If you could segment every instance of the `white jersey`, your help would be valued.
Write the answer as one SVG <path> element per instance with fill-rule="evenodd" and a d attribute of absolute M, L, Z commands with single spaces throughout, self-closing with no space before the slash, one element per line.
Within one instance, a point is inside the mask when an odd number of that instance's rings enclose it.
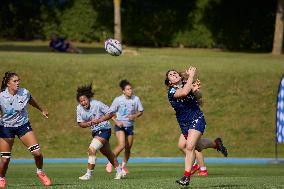
<path fill-rule="evenodd" d="M 130 127 L 134 125 L 134 121 L 133 120 L 129 120 L 128 116 L 134 114 L 138 112 L 143 112 L 144 110 L 140 100 L 138 96 L 132 95 L 129 99 L 124 96 L 126 95 L 122 95 L 115 98 L 108 112 L 109 113 L 116 113 L 117 118 L 115 118 L 119 121 L 123 122 L 123 126 L 126 127 Z"/>
<path fill-rule="evenodd" d="M 2 116 L 0 118 L 0 124 L 4 126 L 5 127 L 17 127 L 21 126 L 25 124 L 29 121 L 28 114 L 26 107 L 27 108 L 28 103 L 32 97 L 28 90 L 20 87 L 15 95 L 11 95 L 8 90 L 8 88 L 6 88 L 6 90 L 1 92 L 0 95 L 0 103 Z"/>
<path fill-rule="evenodd" d="M 77 121 L 78 123 L 82 122 L 86 122 L 90 121 L 94 119 L 97 119 L 101 117 L 106 114 L 109 108 L 108 106 L 101 102 L 93 99 L 91 100 L 90 101 L 90 107 L 89 109 L 85 109 L 82 105 L 79 104 L 77 107 Z M 111 125 L 109 121 L 103 121 L 103 122 L 96 124 L 95 124 L 90 127 L 92 132 L 93 131 L 95 132 L 104 129 L 110 129 L 111 127 Z"/>

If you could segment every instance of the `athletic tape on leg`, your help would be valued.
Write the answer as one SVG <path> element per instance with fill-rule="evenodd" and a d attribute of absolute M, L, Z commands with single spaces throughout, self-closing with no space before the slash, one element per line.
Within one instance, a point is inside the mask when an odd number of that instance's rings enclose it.
<path fill-rule="evenodd" d="M 98 150 L 103 147 L 103 145 L 98 139 L 94 138 L 93 139 L 89 147 L 92 148 L 96 149 L 97 150 Z"/>
<path fill-rule="evenodd" d="M 89 156 L 88 158 L 88 162 L 89 164 L 93 164 L 93 166 L 96 162 L 96 156 Z"/>

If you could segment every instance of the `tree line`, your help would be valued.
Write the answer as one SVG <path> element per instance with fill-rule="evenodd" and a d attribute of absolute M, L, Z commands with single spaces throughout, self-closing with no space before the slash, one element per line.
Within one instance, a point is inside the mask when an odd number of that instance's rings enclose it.
<path fill-rule="evenodd" d="M 232 50 L 271 51 L 273 44 L 277 4 L 277 0 L 266 0 L 262 1 L 256 0 L 234 0 L 230 1 L 222 0 L 142 0 L 122 0 L 120 5 L 121 21 L 121 34 L 123 43 L 128 45 L 164 47 L 167 46 L 177 46 L 211 48 L 222 48 Z M 114 36 L 114 5 L 116 0 L 7 0 L 2 0 L 0 8 L 0 38 L 5 39 L 19 39 L 23 40 L 38 39 L 48 39 L 53 32 L 57 32 L 61 35 L 71 40 L 86 42 L 97 41 L 104 41 L 106 38 Z"/>

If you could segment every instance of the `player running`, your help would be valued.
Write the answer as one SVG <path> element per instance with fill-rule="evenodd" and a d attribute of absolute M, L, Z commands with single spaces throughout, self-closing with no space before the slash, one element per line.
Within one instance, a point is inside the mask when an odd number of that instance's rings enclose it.
<path fill-rule="evenodd" d="M 116 114 L 116 118 L 113 118 L 115 125 L 116 136 L 118 141 L 118 145 L 116 147 L 113 152 L 117 158 L 121 151 L 125 149 L 124 159 L 122 163 L 122 167 L 126 173 L 130 173 L 126 167 L 128 161 L 130 157 L 131 149 L 133 143 L 134 137 L 133 138 L 134 132 L 133 133 L 134 125 L 134 120 L 142 115 L 144 110 L 139 98 L 139 97 L 133 95 L 133 91 L 132 86 L 130 82 L 126 80 L 122 80 L 119 85 L 122 90 L 123 94 L 115 98 L 112 104 L 108 113 L 112 114 Z M 109 162 L 106 166 L 106 171 L 110 173 L 112 170 L 112 164 Z"/>
<path fill-rule="evenodd" d="M 82 86 L 78 87 L 77 92 L 77 101 L 80 103 L 77 107 L 77 122 L 80 127 L 85 128 L 90 127 L 92 133 L 93 139 L 89 147 L 88 152 L 88 159 L 87 172 L 82 176 L 78 178 L 81 180 L 91 180 L 96 162 L 96 155 L 97 151 L 99 151 L 108 158 L 108 159 L 115 168 L 116 170 L 116 174 L 115 179 L 120 179 L 125 176 L 125 171 L 121 167 L 118 162 L 116 157 L 113 153 L 110 148 L 109 139 L 111 135 L 111 126 L 110 122 L 105 120 L 112 118 L 112 115 L 105 115 L 109 109 L 109 107 L 103 103 L 99 101 L 93 99 L 94 94 L 92 91 L 92 85 L 87 86 Z M 106 119 L 103 121 L 99 121 L 103 117 Z"/>
<path fill-rule="evenodd" d="M 195 159 L 195 150 L 200 151 L 207 148 L 214 148 L 221 152 L 226 158 L 228 154 L 226 149 L 223 145 L 222 141 L 219 137 L 214 141 L 207 139 L 200 139 L 205 130 L 206 124 L 203 112 L 200 109 L 196 96 L 199 90 L 199 85 L 197 84 L 193 85 L 193 79 L 195 75 L 196 69 L 195 67 L 190 67 L 186 72 L 188 78 L 185 84 L 182 80 L 182 78 L 178 72 L 174 70 L 169 70 L 166 74 L 165 84 L 169 87 L 168 92 L 168 98 L 171 105 L 176 112 L 176 117 L 182 132 L 186 140 L 186 147 L 184 148 L 185 154 L 185 168 L 184 175 L 181 179 L 176 181 L 179 185 L 185 186 L 189 185 L 192 166 Z"/>
<path fill-rule="evenodd" d="M 11 152 L 14 142 L 15 136 L 19 136 L 18 137 L 26 147 L 27 147 L 34 157 L 37 170 L 36 172 L 39 179 L 43 185 L 48 186 L 52 184 L 50 179 L 46 175 L 43 170 L 43 157 L 41 153 L 39 144 L 33 131 L 29 121 L 27 109 L 28 103 L 40 111 L 45 118 L 48 118 L 48 112 L 40 107 L 28 90 L 24 88 L 20 88 L 20 79 L 17 73 L 10 72 L 6 72 L 3 78 L 1 87 L 0 100 L 0 108 L 1 112 L 0 121 L 0 150 L 1 154 L 0 169 L 0 188 L 4 188 L 6 185 L 6 181 L 5 176 L 7 171 L 11 156 Z"/>

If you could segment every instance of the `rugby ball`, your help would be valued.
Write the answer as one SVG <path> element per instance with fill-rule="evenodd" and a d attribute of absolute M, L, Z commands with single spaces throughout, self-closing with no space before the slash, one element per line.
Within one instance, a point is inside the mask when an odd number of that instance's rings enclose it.
<path fill-rule="evenodd" d="M 122 46 L 121 44 L 118 40 L 114 39 L 110 39 L 112 38 L 108 39 L 105 42 L 105 49 L 107 53 L 113 56 L 118 56 L 122 54 Z"/>

